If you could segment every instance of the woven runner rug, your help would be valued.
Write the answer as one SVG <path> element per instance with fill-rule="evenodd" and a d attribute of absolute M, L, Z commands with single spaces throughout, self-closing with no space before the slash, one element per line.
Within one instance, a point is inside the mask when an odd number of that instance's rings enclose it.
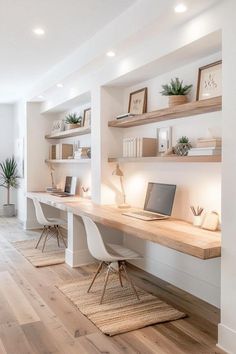
<path fill-rule="evenodd" d="M 138 329 L 155 324 L 180 319 L 186 316 L 186 315 L 161 300 L 157 297 L 141 289 L 136 287 L 141 301 L 138 301 L 128 283 L 125 283 L 123 288 L 120 286 L 117 275 L 110 276 L 102 305 L 99 304 L 102 291 L 104 284 L 104 278 L 102 275 L 97 278 L 90 292 L 86 293 L 91 281 L 91 277 L 57 286 L 65 296 L 70 299 L 75 306 L 86 316 L 105 334 L 110 336 Z"/>
<path fill-rule="evenodd" d="M 65 250 L 64 246 L 60 240 L 61 246 L 60 249 L 57 245 L 57 240 L 53 239 L 49 240 L 46 244 L 44 252 L 41 251 L 42 244 L 40 244 L 39 248 L 35 249 L 35 246 L 37 242 L 37 239 L 29 239 L 31 240 L 17 241 L 11 242 L 14 247 L 35 267 L 41 267 L 53 265 L 60 264 L 65 262 Z"/>

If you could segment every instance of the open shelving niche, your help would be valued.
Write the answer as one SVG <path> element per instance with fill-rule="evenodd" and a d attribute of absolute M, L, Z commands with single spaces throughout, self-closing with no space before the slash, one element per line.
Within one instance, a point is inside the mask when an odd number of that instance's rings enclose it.
<path fill-rule="evenodd" d="M 218 111 L 222 111 L 222 97 L 218 97 L 199 101 L 195 101 L 173 107 L 169 107 L 135 116 L 130 118 L 116 119 L 109 121 L 108 124 L 109 127 L 120 128 L 128 128 L 133 127 L 166 121 L 176 119 L 190 117 L 194 116 Z M 108 162 L 117 162 L 121 163 L 138 162 L 149 162 L 153 163 L 156 162 L 195 163 L 201 163 L 221 162 L 221 155 L 213 156 L 187 156 L 167 155 L 165 156 L 143 157 L 128 157 L 108 158 Z"/>
<path fill-rule="evenodd" d="M 86 185 L 88 180 L 90 180 L 91 160 L 90 158 L 82 159 L 51 159 L 47 157 L 45 159 L 45 163 L 53 165 L 55 169 L 55 176 L 61 185 L 67 175 L 72 175 L 78 177 L 80 185 Z M 72 99 L 70 99 L 53 107 L 44 107 L 40 114 L 46 119 L 50 119 L 51 123 L 55 120 L 63 119 L 65 115 L 71 112 L 76 112 L 82 115 L 84 109 L 91 107 L 91 97 L 90 92 L 86 92 Z M 49 131 L 45 131 L 45 142 L 48 146 L 48 153 L 50 144 L 54 144 L 60 142 L 74 144 L 77 136 L 81 142 L 81 146 L 91 146 L 91 128 L 83 127 L 73 129 L 55 133 L 49 133 Z"/>
<path fill-rule="evenodd" d="M 167 73 L 177 72 L 185 82 L 185 76 L 180 74 L 182 69 L 190 65 L 194 65 L 199 62 L 198 66 L 194 68 L 195 72 L 191 79 L 194 86 L 192 91 L 196 90 L 198 68 L 205 65 L 204 61 L 209 59 L 213 62 L 220 59 L 222 47 L 222 40 L 220 31 L 216 31 L 175 51 L 146 64 L 142 67 L 136 69 L 132 72 L 125 74 L 119 78 L 112 81 L 107 85 L 107 89 L 111 90 L 109 95 L 113 96 L 113 90 L 118 90 L 117 98 L 121 102 L 120 96 L 122 96 L 121 92 L 123 89 L 123 104 L 119 103 L 121 107 L 121 111 L 117 113 L 110 111 L 110 118 L 108 118 L 108 128 L 112 131 L 111 135 L 113 139 L 117 137 L 122 141 L 122 135 L 124 136 L 128 134 L 132 135 L 137 133 L 137 136 L 142 136 L 149 124 L 153 124 L 154 129 L 164 125 L 161 124 L 166 121 L 168 126 L 172 120 L 186 118 L 191 119 L 197 115 L 204 117 L 209 113 L 222 111 L 222 97 L 217 97 L 199 101 L 195 101 L 193 97 L 196 96 L 196 91 L 192 93 L 191 102 L 181 105 L 173 107 L 163 108 L 155 110 L 156 104 L 151 103 L 151 111 L 137 116 L 120 119 L 115 119 L 116 116 L 127 111 L 128 104 L 128 99 L 127 95 L 131 92 L 146 86 L 148 87 L 148 96 L 150 92 L 149 82 L 159 78 L 163 80 Z M 165 156 L 145 157 L 139 158 L 131 157 L 125 158 L 121 157 L 122 153 L 122 142 L 120 140 L 120 146 L 117 150 L 117 155 L 115 155 L 113 145 L 110 146 L 110 153 L 108 158 L 108 162 L 119 162 L 123 163 L 134 162 L 212 162 L 221 162 L 221 156 L 198 156 L 184 158 L 176 156 Z M 151 89 L 158 93 L 158 89 L 161 88 L 161 84 L 156 85 L 151 83 Z M 164 101 L 159 99 L 159 107 L 164 106 Z M 162 84 L 171 79 L 166 75 Z M 129 128 L 127 134 L 123 128 Z M 189 69 L 187 76 L 189 80 Z M 152 92 L 152 103 L 154 96 Z M 149 101 L 150 97 L 148 97 L 148 105 Z"/>

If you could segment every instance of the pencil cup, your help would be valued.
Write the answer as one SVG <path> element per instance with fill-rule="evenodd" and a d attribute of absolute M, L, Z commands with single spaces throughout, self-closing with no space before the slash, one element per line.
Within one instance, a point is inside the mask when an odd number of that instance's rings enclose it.
<path fill-rule="evenodd" d="M 198 216 L 194 216 L 193 221 L 193 226 L 197 227 L 201 227 L 202 223 L 202 218 L 199 214 Z"/>

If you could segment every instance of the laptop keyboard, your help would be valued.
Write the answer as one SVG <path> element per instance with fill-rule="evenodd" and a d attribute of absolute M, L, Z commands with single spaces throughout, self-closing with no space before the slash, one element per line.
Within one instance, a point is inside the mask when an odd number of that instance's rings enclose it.
<path fill-rule="evenodd" d="M 132 212 L 133 214 L 142 216 L 147 217 L 156 217 L 154 218 L 163 217 L 159 214 L 148 212 L 143 211 L 140 211 L 136 212 Z"/>

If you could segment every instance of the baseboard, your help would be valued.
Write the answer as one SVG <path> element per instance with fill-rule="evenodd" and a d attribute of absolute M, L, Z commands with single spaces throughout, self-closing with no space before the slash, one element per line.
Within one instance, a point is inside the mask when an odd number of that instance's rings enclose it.
<path fill-rule="evenodd" d="M 74 252 L 70 250 L 66 249 L 65 258 L 66 263 L 70 266 L 73 267 L 78 267 L 87 264 L 93 263 L 95 262 L 94 258 L 90 254 L 88 249 L 81 250 Z"/>
<path fill-rule="evenodd" d="M 147 272 L 159 278 L 164 280 L 185 291 L 219 308 L 220 308 L 220 287 L 215 286 L 198 278 L 192 276 L 175 268 L 170 267 L 166 264 L 150 258 L 144 258 L 128 262 Z"/>
<path fill-rule="evenodd" d="M 228 327 L 222 324 L 219 324 L 218 329 L 218 342 L 217 346 L 221 349 L 225 351 L 229 354 L 235 354 L 236 352 L 236 331 L 235 331 Z"/>

